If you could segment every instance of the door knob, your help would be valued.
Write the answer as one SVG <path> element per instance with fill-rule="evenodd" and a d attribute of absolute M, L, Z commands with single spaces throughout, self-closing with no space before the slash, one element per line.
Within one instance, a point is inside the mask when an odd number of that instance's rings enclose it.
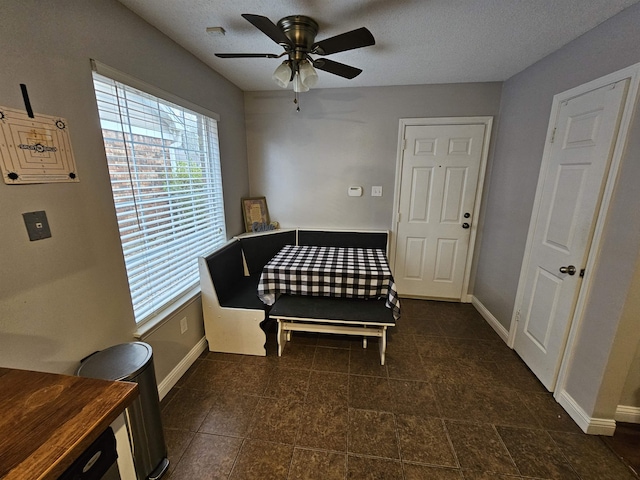
<path fill-rule="evenodd" d="M 462 228 L 466 229 L 470 228 L 470 224 L 466 222 L 462 224 Z"/>
<path fill-rule="evenodd" d="M 561 273 L 565 273 L 570 275 L 574 275 L 576 272 L 576 267 L 572 265 L 568 265 L 570 266 L 563 266 L 559 268 L 559 270 Z"/>

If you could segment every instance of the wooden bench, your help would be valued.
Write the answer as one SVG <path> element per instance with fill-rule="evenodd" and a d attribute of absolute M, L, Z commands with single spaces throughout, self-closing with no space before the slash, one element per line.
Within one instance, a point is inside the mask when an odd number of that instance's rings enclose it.
<path fill-rule="evenodd" d="M 277 320 L 278 328 L 277 334 L 278 348 L 278 355 L 281 356 L 286 342 L 291 340 L 291 332 L 296 331 L 355 335 L 363 337 L 363 347 L 367 348 L 367 337 L 378 337 L 381 365 L 385 364 L 386 342 L 386 335 L 387 327 L 394 326 L 395 322 L 392 310 L 386 307 L 384 300 L 305 296 L 295 295 L 281 295 L 272 307 L 269 316 Z"/>
<path fill-rule="evenodd" d="M 266 333 L 261 329 L 261 324 L 266 318 L 266 307 L 256 295 L 259 275 L 245 276 L 242 250 L 239 242 L 234 240 L 206 257 L 199 258 L 200 280 L 205 332 L 210 351 L 265 356 Z"/>
<path fill-rule="evenodd" d="M 262 327 L 269 309 L 257 296 L 257 286 L 262 268 L 284 245 L 296 242 L 296 231 L 282 231 L 270 235 L 232 240 L 206 257 L 199 258 L 199 268 L 205 333 L 210 351 L 240 354 L 266 356 L 266 334 Z"/>
<path fill-rule="evenodd" d="M 269 319 L 269 307 L 260 301 L 257 295 L 257 284 L 264 265 L 285 245 L 314 244 L 325 246 L 372 248 L 387 248 L 388 232 L 373 231 L 363 232 L 289 229 L 255 234 L 244 234 L 234 238 L 225 245 L 208 255 L 198 258 L 205 333 L 210 351 L 265 356 L 266 333 L 263 329 L 265 320 Z"/>

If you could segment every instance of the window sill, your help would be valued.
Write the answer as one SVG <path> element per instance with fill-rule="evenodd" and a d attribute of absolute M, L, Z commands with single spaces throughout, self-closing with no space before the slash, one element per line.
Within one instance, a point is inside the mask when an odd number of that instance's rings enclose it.
<path fill-rule="evenodd" d="M 141 340 L 143 340 L 150 335 L 159 329 L 179 312 L 199 298 L 201 293 L 199 285 L 193 288 L 177 299 L 153 317 L 149 319 L 137 327 L 133 334 L 134 338 Z"/>

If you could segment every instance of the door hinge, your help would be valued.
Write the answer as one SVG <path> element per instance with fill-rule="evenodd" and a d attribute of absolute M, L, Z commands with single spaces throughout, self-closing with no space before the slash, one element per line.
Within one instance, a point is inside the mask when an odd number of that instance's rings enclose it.
<path fill-rule="evenodd" d="M 557 128 L 555 126 L 552 132 L 551 139 L 550 143 L 554 143 L 555 139 L 556 132 Z"/>
<path fill-rule="evenodd" d="M 406 150 L 406 139 L 403 139 L 402 142 L 402 147 L 401 147 L 403 151 Z"/>
<path fill-rule="evenodd" d="M 398 212 L 397 215 L 397 223 L 400 223 L 401 221 L 401 212 Z"/>
<path fill-rule="evenodd" d="M 518 322 L 520 321 L 520 315 L 521 317 L 520 310 L 519 310 L 517 311 L 516 312 L 515 317 L 515 321 Z"/>

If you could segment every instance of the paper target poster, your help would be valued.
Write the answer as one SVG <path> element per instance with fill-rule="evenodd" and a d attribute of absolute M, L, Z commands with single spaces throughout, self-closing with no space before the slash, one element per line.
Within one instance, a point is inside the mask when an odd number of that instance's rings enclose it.
<path fill-rule="evenodd" d="M 30 118 L 27 112 L 0 106 L 0 161 L 4 182 L 10 184 L 54 183 L 65 182 L 79 182 L 70 140 L 68 125 L 64 118 L 39 114 L 35 114 L 34 118 Z"/>

